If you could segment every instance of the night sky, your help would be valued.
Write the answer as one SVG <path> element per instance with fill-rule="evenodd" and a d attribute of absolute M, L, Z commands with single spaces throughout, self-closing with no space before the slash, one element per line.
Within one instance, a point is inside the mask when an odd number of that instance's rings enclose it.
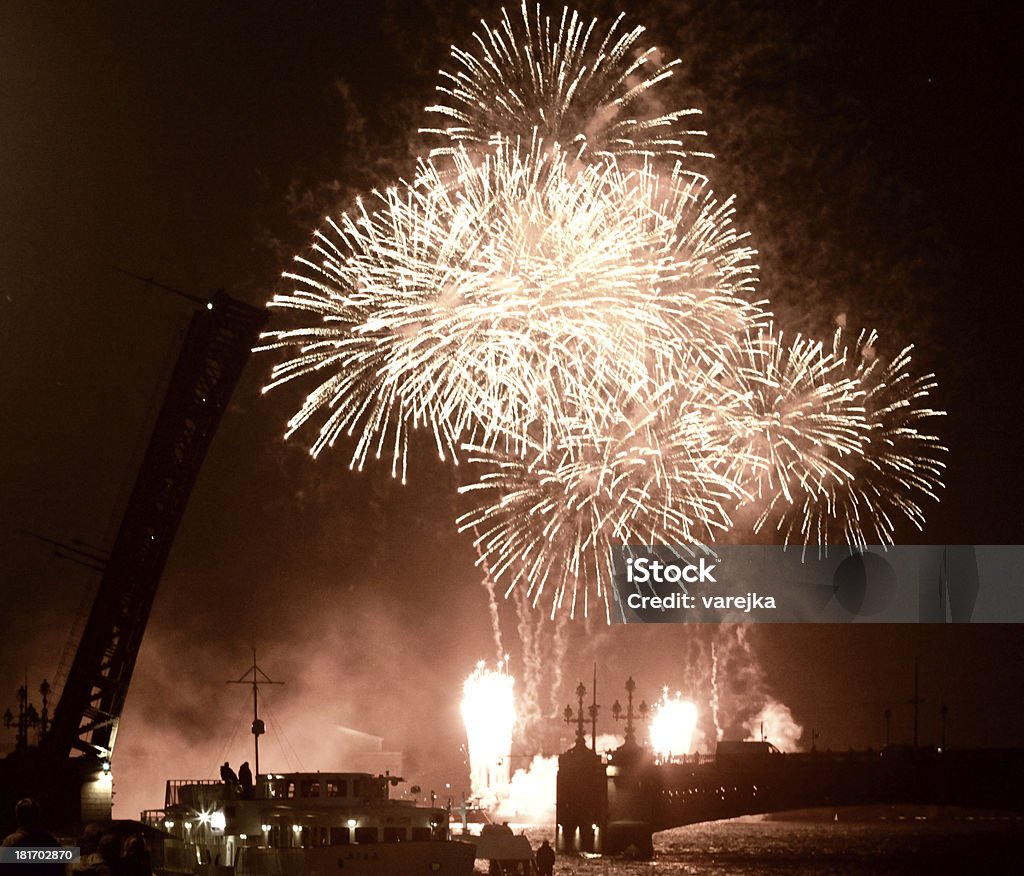
<path fill-rule="evenodd" d="M 416 132 L 451 43 L 466 43 L 489 4 L 374 3 L 116 4 L 5 4 L 0 11 L 0 384 L 4 451 L 0 456 L 0 709 L 12 705 L 22 676 L 52 678 L 98 578 L 25 533 L 110 547 L 193 304 L 117 273 L 119 267 L 204 297 L 218 288 L 258 305 L 279 289 L 277 277 L 326 214 L 408 172 L 423 147 Z M 702 165 L 719 191 L 737 193 L 737 220 L 760 250 L 761 284 L 785 329 L 825 336 L 837 312 L 883 333 L 883 352 L 913 342 L 919 368 L 937 372 L 949 460 L 947 487 L 924 532 L 899 531 L 898 540 L 925 543 L 1021 543 L 1020 286 L 1016 232 L 1020 147 L 1010 132 L 1020 98 L 1011 40 L 1017 22 L 1000 4 L 687 2 L 631 2 L 629 22 L 648 25 L 650 40 L 683 61 L 671 98 L 702 110 L 714 161 Z M 385 750 L 405 750 L 408 773 L 464 787 L 458 702 L 463 679 L 478 659 L 496 656 L 471 542 L 455 533 L 457 474 L 415 452 L 408 487 L 391 480 L 387 463 L 352 474 L 345 450 L 309 458 L 312 429 L 285 443 L 281 432 L 308 385 L 259 394 L 273 359 L 253 355 L 205 463 L 161 584 L 119 734 L 114 764 L 119 818 L 162 804 L 163 778 L 213 776 L 219 762 L 247 758 L 245 692 L 223 685 L 248 667 L 255 644 L 264 669 L 287 684 L 266 697 L 292 748 L 267 740 L 265 767 L 343 768 L 343 726 L 383 737 Z M 1024 630 L 1014 626 L 916 628 L 802 626 L 726 633 L 733 732 L 753 703 L 769 696 L 787 705 L 822 747 L 879 745 L 890 706 L 895 736 L 909 737 L 913 659 L 920 658 L 924 741 L 937 741 L 939 705 L 948 703 L 950 744 L 1024 745 Z M 679 627 L 615 628 L 579 621 L 568 627 L 563 687 L 543 696 L 560 709 L 597 660 L 607 707 L 629 673 L 650 700 L 663 683 L 706 701 L 708 645 L 720 632 Z M 504 604 L 503 634 L 515 674 L 522 650 L 511 604 Z M 551 662 L 554 624 L 540 621 L 540 659 Z M 613 3 L 587 2 L 578 7 L 610 21 Z M 554 752 L 560 728 L 554 718 L 545 745 Z M 13 746 L 13 732 L 0 728 L 0 749 Z"/>

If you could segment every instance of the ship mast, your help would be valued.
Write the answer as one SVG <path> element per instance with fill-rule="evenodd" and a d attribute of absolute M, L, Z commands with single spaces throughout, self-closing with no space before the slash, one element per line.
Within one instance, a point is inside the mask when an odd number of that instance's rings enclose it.
<path fill-rule="evenodd" d="M 265 733 L 265 725 L 258 715 L 258 690 L 260 684 L 284 684 L 284 682 L 271 680 L 256 662 L 256 648 L 252 648 L 253 660 L 252 666 L 237 680 L 230 680 L 225 683 L 234 684 L 251 684 L 253 699 L 253 719 L 251 729 L 254 739 L 254 776 L 257 782 L 259 774 L 259 736 Z"/>

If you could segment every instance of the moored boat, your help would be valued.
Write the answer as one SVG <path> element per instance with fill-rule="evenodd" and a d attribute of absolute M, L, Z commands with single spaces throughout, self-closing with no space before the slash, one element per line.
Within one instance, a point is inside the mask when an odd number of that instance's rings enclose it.
<path fill-rule="evenodd" d="M 389 789 L 402 780 L 392 776 L 350 772 L 312 773 L 260 774 L 252 787 L 245 789 L 232 783 L 207 780 L 172 780 L 167 783 L 164 809 L 143 812 L 143 821 L 163 830 L 184 844 L 187 856 L 194 860 L 196 872 L 213 876 L 230 871 L 235 876 L 325 876 L 341 872 L 347 876 L 399 876 L 403 874 L 436 873 L 464 876 L 473 872 L 474 846 L 450 838 L 447 810 L 390 798 Z"/>

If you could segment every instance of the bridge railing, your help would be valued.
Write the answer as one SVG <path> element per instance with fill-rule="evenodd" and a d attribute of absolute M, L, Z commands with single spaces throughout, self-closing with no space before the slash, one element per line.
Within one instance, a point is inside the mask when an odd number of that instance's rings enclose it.
<path fill-rule="evenodd" d="M 655 763 L 659 765 L 670 764 L 676 764 L 697 765 L 713 763 L 716 757 L 712 754 L 695 753 L 686 755 L 674 756 L 666 758 L 655 758 Z"/>

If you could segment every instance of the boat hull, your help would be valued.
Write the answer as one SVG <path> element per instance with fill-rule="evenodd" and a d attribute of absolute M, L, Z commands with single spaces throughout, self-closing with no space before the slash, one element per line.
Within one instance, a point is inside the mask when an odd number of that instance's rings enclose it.
<path fill-rule="evenodd" d="M 236 862 L 235 876 L 401 876 L 423 874 L 442 874 L 446 876 L 469 876 L 473 871 L 475 855 L 474 846 L 465 842 L 435 841 L 364 844 L 316 849 L 245 849 Z"/>

